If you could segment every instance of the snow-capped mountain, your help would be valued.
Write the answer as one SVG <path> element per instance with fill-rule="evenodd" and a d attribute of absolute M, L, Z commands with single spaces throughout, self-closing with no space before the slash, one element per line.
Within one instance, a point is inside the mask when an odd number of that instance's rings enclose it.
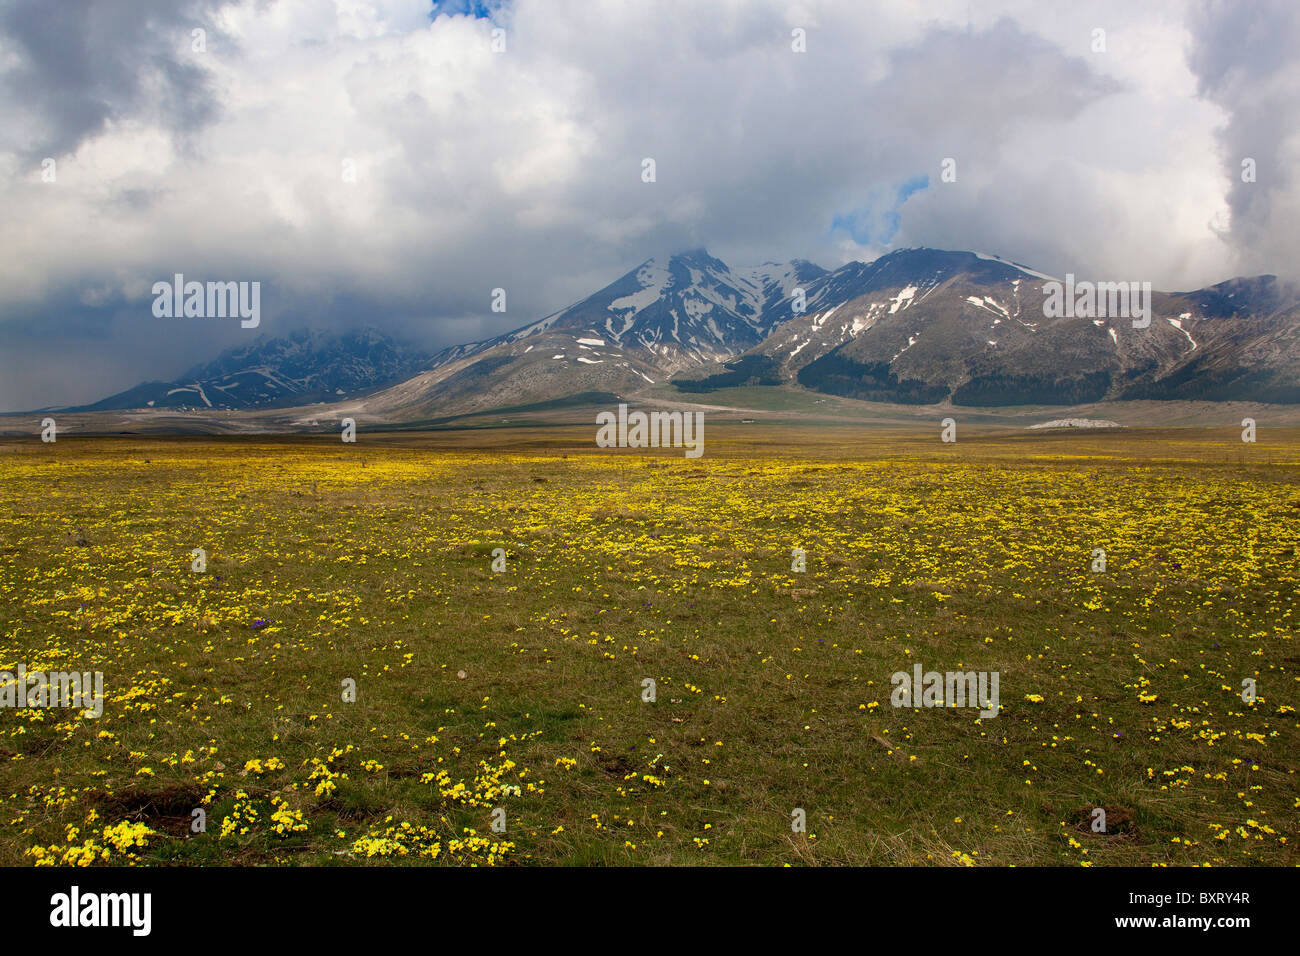
<path fill-rule="evenodd" d="M 762 341 L 779 319 L 776 307 L 797 287 L 825 275 L 825 270 L 808 262 L 769 263 L 746 270 L 734 270 L 702 249 L 662 259 L 651 259 L 583 301 L 506 336 L 507 342 L 520 342 L 539 335 L 575 333 L 637 357 L 670 371 L 733 355 Z"/>
<path fill-rule="evenodd" d="M 737 271 L 700 249 L 660 259 L 650 259 L 587 298 L 507 334 L 436 356 L 419 376 L 374 397 L 367 407 L 393 411 L 412 406 L 417 417 L 550 400 L 579 393 L 619 394 L 663 382 L 677 372 L 731 357 L 762 342 L 786 315 L 783 304 L 799 285 L 807 286 L 827 274 L 810 262 L 772 263 Z"/>
<path fill-rule="evenodd" d="M 804 260 L 734 270 L 702 249 L 645 262 L 585 299 L 506 334 L 423 357 L 371 332 L 329 338 L 307 333 L 234 350 L 171 383 L 150 383 L 100 402 L 92 409 L 184 406 L 240 408 L 328 401 L 345 404 L 367 391 L 363 403 L 348 406 L 395 420 L 417 420 L 591 396 L 622 396 L 669 387 L 684 399 L 738 384 L 794 387 L 865 400 L 918 404 L 949 402 L 961 405 L 1073 404 L 1121 399 L 1201 399 L 1300 403 L 1300 293 L 1270 276 L 1233 280 L 1190 293 L 1151 293 L 1150 325 L 1135 329 L 1131 316 L 1059 317 L 1044 304 L 1055 278 L 993 255 L 921 248 L 895 251 L 870 263 L 850 262 L 831 272 Z"/>
<path fill-rule="evenodd" d="M 866 264 L 852 262 L 810 283 L 807 312 L 782 321 L 764 341 L 729 361 L 684 372 L 673 380 L 683 390 L 700 392 L 737 384 L 795 384 L 812 390 L 866 400 L 921 404 L 949 401 L 959 405 L 1073 404 L 1111 399 L 1163 398 L 1300 402 L 1300 297 L 1270 276 L 1236 280 L 1193 293 L 1151 293 L 1151 325 L 1136 329 L 1131 316 L 1051 317 L 1045 303 L 1053 277 L 992 255 L 908 248 Z"/>
<path fill-rule="evenodd" d="M 280 338 L 260 337 L 253 342 L 227 350 L 214 360 L 194 367 L 172 382 L 148 382 L 79 409 L 88 411 L 132 408 L 179 409 L 234 409 L 287 406 L 319 401 L 336 401 L 410 376 L 428 360 L 426 355 L 374 329 L 364 329 L 335 334 L 302 330 Z"/>
<path fill-rule="evenodd" d="M 1000 260 L 983 258 L 967 253 L 950 253 L 933 250 L 902 250 L 868 263 L 851 262 L 810 282 L 805 291 L 804 309 L 797 313 L 788 299 L 780 303 L 784 318 L 762 343 L 750 350 L 753 357 L 764 357 L 763 367 L 780 368 L 785 379 L 829 352 L 880 326 L 904 326 L 901 316 L 936 293 L 944 301 L 959 291 L 980 291 L 1005 282 L 1013 299 L 1021 283 L 1036 274 Z M 898 353 L 911 347 L 916 336 L 908 333 Z M 693 375 L 688 378 L 702 379 L 706 375 Z"/>

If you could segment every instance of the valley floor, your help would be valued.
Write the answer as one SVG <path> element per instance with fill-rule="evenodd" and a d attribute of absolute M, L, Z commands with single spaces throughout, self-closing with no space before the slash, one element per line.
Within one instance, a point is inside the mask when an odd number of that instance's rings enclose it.
<path fill-rule="evenodd" d="M 24 440 L 0 444 L 0 671 L 103 671 L 104 716 L 69 710 L 0 708 L 0 864 L 521 864 L 1292 865 L 1300 863 L 1300 650 L 1295 643 L 1300 572 L 1300 431 L 1275 429 L 1244 445 L 1236 428 L 1092 433 L 963 432 L 955 445 L 940 444 L 938 429 L 788 428 L 758 424 L 711 428 L 705 458 L 596 451 L 592 426 L 365 436 L 358 441 L 166 438 Z M 896 707 L 892 675 L 921 669 L 998 674 L 1001 710 L 995 718 L 968 707 Z M 1090 827 L 1096 806 L 1107 809 L 1107 833 Z"/>

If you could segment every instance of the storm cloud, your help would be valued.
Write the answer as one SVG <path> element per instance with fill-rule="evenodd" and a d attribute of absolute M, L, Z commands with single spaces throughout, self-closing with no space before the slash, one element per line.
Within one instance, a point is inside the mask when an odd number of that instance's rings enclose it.
<path fill-rule="evenodd" d="M 90 401 L 148 378 L 167 378 L 252 334 L 281 335 L 295 328 L 375 325 L 433 348 L 515 328 L 583 297 L 654 254 L 702 246 L 736 266 L 800 256 L 830 267 L 912 245 L 991 251 L 1057 274 L 1151 281 L 1158 289 L 1194 288 L 1245 272 L 1289 273 L 1297 259 L 1297 63 L 1300 22 L 1291 4 L 1089 5 L 1085 10 L 1026 2 L 818 3 L 751 2 L 623 4 L 560 0 L 432 5 L 411 0 L 249 0 L 237 3 L 31 2 L 0 3 L 0 200 L 7 214 L 0 221 L 0 410 Z M 255 333 L 221 320 L 154 318 L 150 287 L 178 273 L 201 280 L 261 281 L 263 320 Z M 1241 183 L 1241 158 L 1256 159 L 1258 182 Z M 507 289 L 508 312 L 491 312 L 492 289 Z"/>

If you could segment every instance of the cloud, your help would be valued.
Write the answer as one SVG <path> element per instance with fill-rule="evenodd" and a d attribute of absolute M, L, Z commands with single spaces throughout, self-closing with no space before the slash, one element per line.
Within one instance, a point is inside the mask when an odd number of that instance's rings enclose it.
<path fill-rule="evenodd" d="M 586 295 L 653 254 L 701 246 L 737 265 L 801 256 L 829 266 L 882 253 L 889 243 L 994 251 L 1057 273 L 1118 274 L 1184 289 L 1223 279 L 1239 261 L 1267 262 L 1272 249 L 1294 249 L 1278 213 L 1297 192 L 1283 168 L 1297 124 L 1269 132 L 1233 62 L 1240 50 L 1214 25 L 1228 13 L 1205 6 L 1186 22 L 1180 9 L 1102 2 L 1085 13 L 1011 0 L 974 10 L 959 0 L 895 4 L 758 2 L 599 4 L 569 0 L 431 4 L 417 0 L 287 0 L 140 5 L 110 2 L 21 5 L 0 16 L 0 109 L 15 119 L 0 136 L 0 340 L 19 374 L 5 376 L 0 408 L 89 401 L 145 378 L 167 377 L 243 339 L 237 323 L 201 320 L 160 325 L 150 312 L 152 282 L 172 276 L 263 282 L 262 333 L 281 334 L 296 326 L 378 325 L 433 346 L 463 341 L 522 325 Z M 1262 189 L 1244 193 L 1227 179 L 1217 137 L 1240 138 L 1260 160 Z M 1275 107 L 1296 105 L 1281 47 L 1267 81 Z M 1289 28 L 1278 8 L 1261 12 L 1265 32 Z M 507 288 L 510 312 L 490 312 L 491 289 Z M 103 374 L 76 374 L 95 355 L 104 355 Z M 1090 48 L 1098 23 L 1108 31 L 1105 54 Z M 944 158 L 956 159 L 957 182 L 940 180 Z M 55 159 L 57 181 L 43 181 L 40 159 Z M 191 30 L 207 29 L 206 51 L 192 50 Z M 492 52 L 495 28 L 505 29 L 505 52 Z M 644 159 L 655 160 L 655 182 L 642 181 Z M 793 30 L 804 30 L 806 53 L 793 49 Z M 1212 229 L 1232 220 L 1227 241 Z"/>
<path fill-rule="evenodd" d="M 884 186 L 875 188 L 870 202 L 862 207 L 834 216 L 831 227 L 833 233 L 841 231 L 847 234 L 854 244 L 865 247 L 888 244 L 897 233 L 901 222 L 900 213 L 902 206 L 911 196 L 930 185 L 929 176 L 921 175 L 906 181 L 895 188 Z"/>
<path fill-rule="evenodd" d="M 1294 226 L 1300 216 L 1300 65 L 1295 53 L 1300 43 L 1300 7 L 1287 0 L 1266 0 L 1248 7 L 1224 2 L 1197 3 L 1189 20 L 1192 42 L 1188 60 L 1198 80 L 1198 94 L 1223 109 L 1227 118 L 1217 132 L 1220 158 L 1230 186 L 1227 196 L 1230 218 L 1222 224 L 1224 237 L 1234 250 L 1238 266 L 1246 272 L 1277 272 L 1290 279 L 1300 278 L 1300 234 Z"/>
<path fill-rule="evenodd" d="M 214 101 L 205 72 L 184 52 L 193 46 L 192 30 L 211 30 L 211 4 L 196 2 L 174 5 L 137 3 L 130 0 L 62 0 L 58 3 L 19 3 L 0 6 L 0 33 L 6 65 L 4 70 L 5 148 L 26 161 L 67 153 L 88 137 L 99 134 L 121 119 L 142 117 L 174 133 L 190 133 L 213 119 Z"/>

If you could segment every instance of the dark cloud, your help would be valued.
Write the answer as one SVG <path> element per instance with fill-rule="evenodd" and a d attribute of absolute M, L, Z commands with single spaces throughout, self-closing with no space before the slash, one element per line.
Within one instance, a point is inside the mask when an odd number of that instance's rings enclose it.
<path fill-rule="evenodd" d="M 27 121 L 6 123 L 10 133 L 8 147 L 27 160 L 72 153 L 84 139 L 101 133 L 111 121 L 142 117 L 184 134 L 215 118 L 216 104 L 204 71 L 193 59 L 191 30 L 203 28 L 211 45 L 220 40 L 212 23 L 211 10 L 216 4 L 204 2 L 160 3 L 125 0 L 59 0 L 55 2 L 19 2 L 0 5 L 0 41 L 20 62 L 0 76 L 6 115 L 22 114 Z"/>
<path fill-rule="evenodd" d="M 1225 8 L 1199 7 L 1188 59 L 1182 10 L 1100 1 L 1095 11 L 993 3 L 974 12 L 961 2 L 926 0 L 917 7 L 835 0 L 808 7 L 771 0 L 602 5 L 576 0 L 431 6 L 422 0 L 372 0 L 342 5 L 306 2 L 165 5 L 76 1 L 0 7 L 0 143 L 0 328 L 14 370 L 0 399 L 5 408 L 74 402 L 178 372 L 242 338 L 238 326 L 152 319 L 149 286 L 179 271 L 193 278 L 263 282 L 263 334 L 302 325 L 374 325 L 436 347 L 518 327 L 587 295 L 652 255 L 703 246 L 735 266 L 799 256 L 830 266 L 887 252 L 889 243 L 992 251 L 1055 273 L 1123 273 L 1168 288 L 1190 288 L 1226 278 L 1230 248 L 1253 249 L 1260 264 L 1287 246 L 1291 129 L 1267 129 L 1267 108 L 1294 119 L 1284 46 L 1234 23 Z M 1232 190 L 1231 248 L 1207 224 L 1228 210 L 1222 160 L 1208 153 L 1221 114 L 1232 153 L 1251 147 L 1268 190 Z M 1096 20 L 1109 25 L 1110 53 L 1090 53 L 1088 39 Z M 69 375 L 70 356 L 103 356 L 95 375 Z M 1263 7 L 1264 33 L 1290 29 L 1281 7 Z M 36 158 L 59 155 L 58 182 L 42 183 Z M 189 53 L 190 29 L 207 25 L 207 56 Z M 490 312 L 491 289 L 507 289 L 509 312 Z M 491 53 L 490 30 L 506 27 L 506 53 Z M 940 180 L 943 159 L 956 159 L 957 182 Z M 644 158 L 656 160 L 656 182 L 642 182 Z M 807 52 L 792 50 L 792 29 L 805 30 Z M 1256 60 L 1241 74 L 1242 49 Z"/>
<path fill-rule="evenodd" d="M 1200 95 L 1225 110 L 1227 118 L 1218 134 L 1223 164 L 1230 185 L 1227 197 L 1232 217 L 1222 236 L 1237 252 L 1242 269 L 1253 272 L 1290 272 L 1291 278 L 1300 278 L 1300 232 L 1294 228 L 1300 209 L 1300 36 L 1300 5 L 1291 0 L 1265 0 L 1247 5 L 1217 0 L 1197 4 L 1188 20 L 1192 39 L 1187 60 L 1196 76 Z M 1243 180 L 1243 161 L 1254 163 L 1254 182 Z"/>

